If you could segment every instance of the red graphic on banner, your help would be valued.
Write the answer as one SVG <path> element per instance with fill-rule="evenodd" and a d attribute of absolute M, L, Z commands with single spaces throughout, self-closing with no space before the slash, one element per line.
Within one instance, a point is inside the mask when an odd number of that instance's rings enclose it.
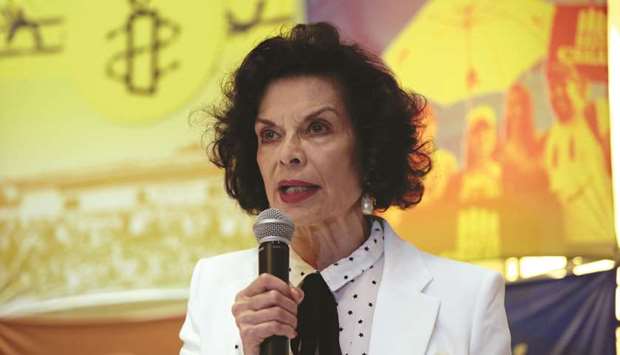
<path fill-rule="evenodd" d="M 607 6 L 557 6 L 554 18 L 549 49 L 549 63 L 560 63 L 575 67 L 580 75 L 594 81 L 608 81 L 607 66 Z"/>

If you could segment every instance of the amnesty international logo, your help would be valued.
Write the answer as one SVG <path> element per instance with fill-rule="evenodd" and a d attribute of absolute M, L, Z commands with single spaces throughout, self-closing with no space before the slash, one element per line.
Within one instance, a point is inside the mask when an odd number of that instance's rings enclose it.
<path fill-rule="evenodd" d="M 67 17 L 71 35 L 68 45 L 72 76 L 81 95 L 105 118 L 122 124 L 141 125 L 154 123 L 184 108 L 192 99 L 197 100 L 209 81 L 222 79 L 213 77 L 213 65 L 218 61 L 218 53 L 226 39 L 227 31 L 223 5 L 218 1 L 199 1 L 181 4 L 170 0 L 113 0 L 104 2 L 80 2 L 81 6 L 75 6 Z"/>
<path fill-rule="evenodd" d="M 155 95 L 158 85 L 164 74 L 178 67 L 179 63 L 176 59 L 167 64 L 160 62 L 161 52 L 175 40 L 179 33 L 179 26 L 167 19 L 161 17 L 157 9 L 149 8 L 148 1 L 129 0 L 132 10 L 126 22 L 120 27 L 109 32 L 107 37 L 110 41 L 125 35 L 126 49 L 112 56 L 106 65 L 106 73 L 111 78 L 123 82 L 127 90 L 132 94 L 145 95 Z M 164 34 L 167 29 L 169 34 Z"/>

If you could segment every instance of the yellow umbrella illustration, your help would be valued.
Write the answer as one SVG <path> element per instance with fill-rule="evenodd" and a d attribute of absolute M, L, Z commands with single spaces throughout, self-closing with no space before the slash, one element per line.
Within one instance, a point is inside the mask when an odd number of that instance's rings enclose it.
<path fill-rule="evenodd" d="M 384 59 L 400 79 L 404 86 L 423 94 L 440 104 L 447 105 L 479 95 L 504 90 L 522 73 L 546 56 L 554 10 L 554 6 L 539 0 L 502 1 L 492 0 L 434 0 L 425 5 L 384 52 Z"/>

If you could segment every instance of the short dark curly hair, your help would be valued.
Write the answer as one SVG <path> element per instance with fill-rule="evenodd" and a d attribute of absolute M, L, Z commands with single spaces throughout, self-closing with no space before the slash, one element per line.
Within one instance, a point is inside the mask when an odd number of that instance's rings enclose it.
<path fill-rule="evenodd" d="M 224 87 L 225 100 L 222 104 L 211 107 L 210 114 L 215 118 L 213 129 L 215 137 L 208 149 L 209 159 L 219 167 L 225 169 L 225 185 L 227 192 L 248 213 L 255 214 L 269 207 L 263 181 L 256 159 L 258 143 L 254 128 L 259 106 L 268 85 L 275 80 L 286 77 L 310 75 L 334 79 L 341 85 L 343 98 L 354 128 L 361 171 L 361 184 L 363 191 L 375 199 L 375 207 L 379 210 L 385 210 L 393 205 L 405 208 L 420 202 L 424 189 L 422 178 L 431 170 L 431 162 L 427 145 L 422 139 L 422 119 L 426 100 L 421 95 L 408 93 L 401 89 L 390 71 L 379 58 L 367 52 L 355 44 L 343 43 L 335 27 L 327 23 L 297 24 L 289 32 L 266 39 L 252 49 Z"/>

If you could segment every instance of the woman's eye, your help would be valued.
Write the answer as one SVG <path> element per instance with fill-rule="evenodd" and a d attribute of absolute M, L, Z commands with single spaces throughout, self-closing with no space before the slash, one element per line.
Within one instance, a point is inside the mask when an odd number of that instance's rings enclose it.
<path fill-rule="evenodd" d="M 324 123 L 318 122 L 313 122 L 309 125 L 308 130 L 311 134 L 321 134 L 327 132 L 328 128 Z"/>
<path fill-rule="evenodd" d="M 260 139 L 261 143 L 268 143 L 273 141 L 277 139 L 278 138 L 278 134 L 273 130 L 269 129 L 264 129 L 266 130 L 261 131 L 260 135 Z"/>

